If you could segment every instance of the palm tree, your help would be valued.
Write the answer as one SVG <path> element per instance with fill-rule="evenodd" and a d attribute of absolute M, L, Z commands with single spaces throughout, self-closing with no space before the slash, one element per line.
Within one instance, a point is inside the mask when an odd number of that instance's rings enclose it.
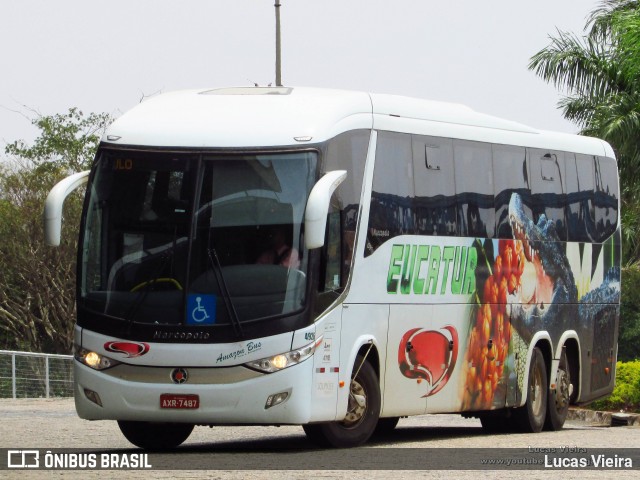
<path fill-rule="evenodd" d="M 560 31 L 551 37 L 551 43 L 531 58 L 529 68 L 542 78 L 566 93 L 559 104 L 565 118 L 579 124 L 582 134 L 603 138 L 613 145 L 618 157 L 622 183 L 624 255 L 627 264 L 640 262 L 640 146 L 640 0 L 605 0 L 589 16 L 583 37 Z"/>

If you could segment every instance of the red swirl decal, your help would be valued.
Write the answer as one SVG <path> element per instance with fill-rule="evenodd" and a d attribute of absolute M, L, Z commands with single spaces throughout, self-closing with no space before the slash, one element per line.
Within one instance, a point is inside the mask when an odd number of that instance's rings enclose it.
<path fill-rule="evenodd" d="M 436 394 L 445 386 L 455 367 L 458 353 L 458 335 L 456 330 L 453 326 L 449 325 L 436 330 L 428 330 L 415 328 L 405 333 L 400 343 L 398 353 L 398 361 L 401 373 L 406 377 L 412 379 L 422 379 L 427 381 L 426 397 Z"/>
<path fill-rule="evenodd" d="M 112 352 L 120 353 L 124 354 L 128 358 L 133 358 L 141 356 L 145 354 L 149 351 L 150 347 L 147 343 L 133 342 L 115 341 L 104 343 L 105 350 Z"/>

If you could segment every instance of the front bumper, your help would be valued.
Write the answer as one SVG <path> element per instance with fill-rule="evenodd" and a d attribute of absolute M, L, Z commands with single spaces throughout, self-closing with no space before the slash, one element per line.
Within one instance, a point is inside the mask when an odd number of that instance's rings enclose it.
<path fill-rule="evenodd" d="M 186 368 L 192 374 L 187 382 L 177 385 L 170 380 L 172 368 L 136 366 L 131 375 L 120 375 L 114 372 L 94 370 L 75 360 L 74 365 L 76 410 L 81 418 L 91 420 L 103 419 L 160 422 L 176 422 L 200 424 L 304 424 L 310 420 L 311 393 L 313 360 L 309 359 L 301 363 L 271 374 L 260 374 L 240 366 L 228 368 Z M 195 394 L 199 396 L 200 404 L 198 409 L 168 409 L 160 407 L 160 394 Z M 282 392 L 290 393 L 285 401 L 270 408 L 265 407 L 268 396 Z M 95 403 L 87 397 L 86 390 L 97 392 L 102 406 Z"/>

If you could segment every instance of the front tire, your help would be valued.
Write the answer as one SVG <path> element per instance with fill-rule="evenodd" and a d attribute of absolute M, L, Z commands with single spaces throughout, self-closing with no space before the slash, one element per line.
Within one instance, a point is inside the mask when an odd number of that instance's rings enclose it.
<path fill-rule="evenodd" d="M 548 390 L 548 383 L 546 367 L 543 355 L 539 348 L 535 347 L 533 350 L 529 371 L 526 403 L 514 411 L 514 419 L 522 432 L 531 433 L 537 433 L 541 431 L 544 425 L 547 412 Z"/>
<path fill-rule="evenodd" d="M 567 417 L 568 413 L 571 394 L 571 383 L 570 370 L 566 353 L 564 349 L 559 362 L 556 378 L 556 389 L 549 389 L 548 398 L 547 412 L 544 429 L 553 431 L 562 429 Z"/>
<path fill-rule="evenodd" d="M 119 428 L 128 441 L 141 448 L 149 450 L 165 450 L 175 448 L 184 442 L 189 436 L 194 428 L 194 424 L 144 422 L 136 421 L 118 421 Z"/>
<path fill-rule="evenodd" d="M 309 440 L 318 445 L 339 448 L 346 448 L 358 446 L 366 442 L 372 435 L 378 423 L 381 404 L 381 398 L 378 378 L 371 364 L 358 355 L 354 367 L 354 373 L 358 373 L 351 381 L 347 413 L 343 421 L 304 425 L 303 428 Z"/>

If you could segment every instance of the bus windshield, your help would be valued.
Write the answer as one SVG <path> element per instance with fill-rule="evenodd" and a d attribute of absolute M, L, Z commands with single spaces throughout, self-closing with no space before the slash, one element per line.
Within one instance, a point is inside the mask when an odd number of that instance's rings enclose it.
<path fill-rule="evenodd" d="M 224 324 L 239 325 L 243 322 L 284 315 L 301 310 L 305 303 L 308 254 L 304 247 L 301 229 L 307 197 L 316 177 L 317 154 L 313 152 L 242 154 L 200 154 L 105 150 L 99 155 L 89 188 L 81 256 L 79 306 L 84 309 L 131 323 L 210 326 Z"/>

